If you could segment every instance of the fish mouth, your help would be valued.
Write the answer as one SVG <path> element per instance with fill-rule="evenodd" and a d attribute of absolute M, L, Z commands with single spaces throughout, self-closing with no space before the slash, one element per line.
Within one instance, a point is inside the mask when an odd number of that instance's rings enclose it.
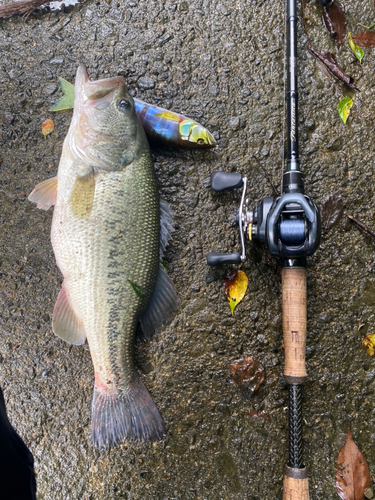
<path fill-rule="evenodd" d="M 86 66 L 82 64 L 80 64 L 77 71 L 75 85 L 75 92 L 76 96 L 75 107 L 79 108 L 81 106 L 87 104 L 96 108 L 105 109 L 110 104 L 114 91 L 123 88 L 119 93 L 119 97 L 123 97 L 122 94 L 126 92 L 126 84 L 124 78 L 118 76 L 113 78 L 97 80 L 98 81 L 90 81 L 89 78 Z"/>
<path fill-rule="evenodd" d="M 121 77 L 116 77 L 108 79 L 104 79 L 93 82 L 88 81 L 83 87 L 83 91 L 85 98 L 86 102 L 90 101 L 90 104 L 94 104 L 94 103 L 102 100 L 111 96 L 112 97 L 114 91 L 123 88 L 124 90 L 122 93 L 120 90 L 119 94 L 124 93 L 126 89 L 126 85 L 125 80 Z M 119 97 L 123 97 L 121 94 Z"/>
<path fill-rule="evenodd" d="M 83 90 L 84 86 L 88 81 L 89 83 L 89 78 L 87 70 L 85 65 L 81 64 L 80 64 L 77 70 L 75 84 L 75 100 L 74 107 L 79 109 L 82 105 L 83 101 Z"/>

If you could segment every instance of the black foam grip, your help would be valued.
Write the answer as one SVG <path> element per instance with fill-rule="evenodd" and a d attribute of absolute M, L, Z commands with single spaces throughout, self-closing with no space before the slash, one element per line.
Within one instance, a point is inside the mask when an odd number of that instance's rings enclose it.
<path fill-rule="evenodd" d="M 211 252 L 207 254 L 207 264 L 210 266 L 216 266 L 222 264 L 240 264 L 241 262 L 241 255 L 237 252 L 229 254 L 226 254 L 214 252 Z"/>

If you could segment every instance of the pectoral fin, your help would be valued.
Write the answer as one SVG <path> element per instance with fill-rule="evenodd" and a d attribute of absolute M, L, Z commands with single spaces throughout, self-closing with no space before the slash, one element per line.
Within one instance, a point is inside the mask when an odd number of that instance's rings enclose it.
<path fill-rule="evenodd" d="M 39 183 L 33 190 L 28 197 L 28 200 L 32 202 L 37 203 L 37 207 L 44 210 L 48 210 L 51 206 L 55 205 L 57 196 L 57 187 L 58 185 L 57 176 L 56 176 Z"/>
<path fill-rule="evenodd" d="M 90 166 L 85 174 L 76 178 L 69 200 L 69 204 L 73 214 L 79 217 L 88 217 L 91 212 L 93 204 L 95 192 L 95 175 L 94 168 Z"/>
<path fill-rule="evenodd" d="M 81 345 L 85 342 L 86 334 L 82 322 L 77 317 L 71 306 L 70 301 L 63 283 L 62 287 L 57 298 L 53 312 L 52 321 L 52 328 L 55 334 L 66 342 L 76 345 Z"/>

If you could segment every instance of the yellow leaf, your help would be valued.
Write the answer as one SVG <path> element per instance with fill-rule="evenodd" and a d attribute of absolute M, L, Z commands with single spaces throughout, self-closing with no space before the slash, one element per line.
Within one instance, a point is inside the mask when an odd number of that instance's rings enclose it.
<path fill-rule="evenodd" d="M 45 137 L 49 134 L 54 130 L 54 122 L 50 119 L 46 119 L 42 124 L 41 126 L 42 132 Z"/>
<path fill-rule="evenodd" d="M 368 334 L 363 338 L 362 343 L 362 345 L 366 351 L 370 356 L 375 357 L 375 334 Z"/>
<path fill-rule="evenodd" d="M 244 296 L 246 292 L 248 284 L 248 279 L 245 273 L 240 270 L 236 269 L 229 272 L 224 279 L 224 290 L 227 296 L 232 314 L 236 306 L 240 303 Z"/>

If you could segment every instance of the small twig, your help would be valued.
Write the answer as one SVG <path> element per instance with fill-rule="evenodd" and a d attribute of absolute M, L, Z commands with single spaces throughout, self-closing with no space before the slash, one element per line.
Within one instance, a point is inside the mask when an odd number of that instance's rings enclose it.
<path fill-rule="evenodd" d="M 366 26 L 360 23 L 358 23 L 356 24 L 363 27 L 367 30 L 368 30 L 372 29 L 375 25 L 375 23 L 373 23 L 369 26 Z M 374 5 L 375 7 L 375 3 L 374 1 Z"/>
<path fill-rule="evenodd" d="M 13 15 L 20 14 L 30 14 L 33 10 L 42 5 L 50 3 L 51 0 L 21 0 L 19 1 L 11 2 L 0 6 L 0 18 L 4 18 L 9 17 Z"/>
<path fill-rule="evenodd" d="M 359 336 L 359 333 L 361 329 L 366 325 L 357 320 L 357 336 Z"/>
<path fill-rule="evenodd" d="M 374 237 L 375 237 L 375 231 L 372 230 L 367 226 L 363 223 L 354 218 L 353 216 L 349 215 L 348 216 L 349 220 L 354 224 L 365 232 L 369 234 Z"/>
<path fill-rule="evenodd" d="M 271 178 L 266 168 L 264 167 L 263 166 L 258 158 L 254 155 L 251 156 L 256 160 L 260 167 L 263 171 L 267 178 L 269 182 L 276 197 L 280 196 L 279 195 L 279 194 L 273 183 Z"/>

